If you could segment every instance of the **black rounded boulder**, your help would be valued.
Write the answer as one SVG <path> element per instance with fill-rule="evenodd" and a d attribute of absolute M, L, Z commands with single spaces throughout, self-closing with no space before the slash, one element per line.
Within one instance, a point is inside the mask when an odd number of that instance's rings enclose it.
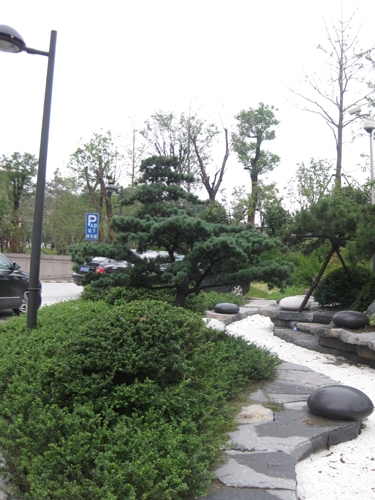
<path fill-rule="evenodd" d="M 332 322 L 337 326 L 350 329 L 357 329 L 365 327 L 369 324 L 369 319 L 367 315 L 363 313 L 356 311 L 341 311 L 334 314 L 332 318 Z"/>
<path fill-rule="evenodd" d="M 353 387 L 342 385 L 329 385 L 320 388 L 310 395 L 307 401 L 307 405 L 311 412 L 315 414 L 329 419 L 350 420 L 361 420 L 369 415 L 373 412 L 374 408 L 373 404 L 369 397 L 361 391 Z"/>
<path fill-rule="evenodd" d="M 235 304 L 231 303 L 220 303 L 216 305 L 215 304 L 214 310 L 216 313 L 227 314 L 235 314 L 239 312 L 239 306 Z"/>

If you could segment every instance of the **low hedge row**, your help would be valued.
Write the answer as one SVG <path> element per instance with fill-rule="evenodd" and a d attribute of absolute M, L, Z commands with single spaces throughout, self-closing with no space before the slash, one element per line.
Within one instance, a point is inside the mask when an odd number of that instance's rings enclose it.
<path fill-rule="evenodd" d="M 159 290 L 114 286 L 113 287 L 101 288 L 91 285 L 86 285 L 81 296 L 83 300 L 103 300 L 109 304 L 116 305 L 128 303 L 137 300 L 159 300 L 174 305 L 175 295 L 172 291 L 163 289 Z M 187 297 L 185 309 L 199 313 L 203 313 L 208 310 L 213 310 L 216 304 L 222 302 L 229 302 L 234 303 L 240 306 L 244 304 L 247 300 L 245 296 L 231 293 L 219 293 L 215 291 L 211 291 L 208 293 L 202 291 L 197 294 L 192 294 Z"/>
<path fill-rule="evenodd" d="M 113 306 L 103 301 L 94 302 L 78 300 L 54 305 L 40 309 L 37 328 L 27 331 L 25 317 L 15 318 L 0 326 L 0 450 L 5 460 L 1 472 L 11 480 L 14 500 L 172 500 L 190 498 L 201 493 L 211 477 L 211 470 L 231 421 L 227 401 L 251 380 L 270 377 L 278 361 L 276 357 L 240 339 L 206 328 L 200 315 L 158 301 L 146 300 Z"/>

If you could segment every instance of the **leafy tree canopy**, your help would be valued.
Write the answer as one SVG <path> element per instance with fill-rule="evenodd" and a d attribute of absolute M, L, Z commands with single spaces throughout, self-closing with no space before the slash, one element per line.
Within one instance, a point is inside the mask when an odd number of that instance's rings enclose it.
<path fill-rule="evenodd" d="M 36 177 L 38 161 L 34 154 L 14 152 L 11 156 L 2 155 L 0 159 L 1 171 L 1 182 L 0 199 L 1 203 L 0 212 L 0 228 L 2 244 L 9 243 L 11 252 L 18 252 L 22 250 L 23 244 L 23 240 L 29 236 L 31 231 L 31 223 L 29 215 L 32 211 L 29 206 L 29 200 L 33 193 L 34 189 L 34 177 Z"/>
<path fill-rule="evenodd" d="M 244 165 L 245 170 L 249 171 L 252 179 L 257 180 L 258 175 L 271 171 L 276 167 L 280 160 L 278 156 L 273 154 L 266 150 L 262 149 L 263 142 L 275 139 L 276 135 L 273 127 L 277 126 L 279 123 L 274 114 L 275 108 L 260 102 L 257 109 L 251 108 L 248 110 L 243 110 L 236 115 L 238 132 L 233 137 L 234 149 L 238 156 L 239 161 Z"/>
<path fill-rule="evenodd" d="M 263 145 L 264 141 L 269 141 L 275 139 L 276 135 L 274 129 L 279 123 L 274 114 L 275 108 L 261 102 L 256 109 L 243 110 L 235 117 L 238 121 L 237 126 L 237 133 L 233 135 L 233 146 L 239 160 L 250 174 L 252 186 L 252 205 L 248 215 L 248 221 L 255 227 L 255 213 L 258 208 L 257 204 L 258 200 L 258 185 L 259 175 L 272 171 L 280 163 L 280 157 L 264 149 Z"/>
<path fill-rule="evenodd" d="M 89 194 L 92 206 L 99 214 L 100 227 L 99 228 L 99 237 L 100 241 L 104 241 L 111 240 L 113 236 L 107 229 L 108 225 L 111 220 L 113 215 L 112 199 L 112 191 L 107 189 L 107 185 L 111 184 L 115 185 L 119 178 L 124 160 L 122 155 L 117 147 L 110 131 L 106 133 L 94 134 L 90 141 L 77 149 L 71 156 L 69 165 L 70 170 L 77 180 L 82 189 L 86 189 Z M 106 214 L 106 221 L 104 217 L 104 211 Z"/>
<path fill-rule="evenodd" d="M 308 164 L 302 163 L 297 165 L 298 167 L 296 172 L 294 175 L 288 190 L 288 195 L 293 205 L 297 205 L 298 209 L 305 209 L 318 201 L 323 197 L 331 193 L 334 187 L 331 181 L 334 176 L 333 171 L 333 165 L 328 160 L 318 160 L 311 158 Z"/>

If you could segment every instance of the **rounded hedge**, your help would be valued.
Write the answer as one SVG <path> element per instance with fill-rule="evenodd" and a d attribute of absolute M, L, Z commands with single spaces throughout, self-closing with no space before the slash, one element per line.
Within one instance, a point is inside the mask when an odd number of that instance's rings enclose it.
<path fill-rule="evenodd" d="M 5 460 L 1 472 L 10 478 L 14 489 L 14 498 L 22 500 L 172 500 L 188 498 L 200 493 L 211 477 L 211 470 L 220 447 L 226 440 L 224 430 L 230 421 L 225 402 L 251 380 L 269 377 L 278 362 L 276 357 L 242 340 L 205 327 L 200 315 L 158 301 L 146 300 L 113 307 L 106 303 L 77 300 L 58 304 L 40 309 L 37 329 L 27 330 L 25 317 L 15 318 L 0 326 L 0 450 Z"/>
<path fill-rule="evenodd" d="M 318 301 L 320 305 L 329 305 L 340 304 L 348 309 L 353 303 L 362 289 L 370 279 L 371 273 L 370 269 L 364 266 L 357 265 L 348 268 L 351 278 L 343 267 L 336 269 L 322 278 L 319 283 L 313 294 L 316 301 Z"/>

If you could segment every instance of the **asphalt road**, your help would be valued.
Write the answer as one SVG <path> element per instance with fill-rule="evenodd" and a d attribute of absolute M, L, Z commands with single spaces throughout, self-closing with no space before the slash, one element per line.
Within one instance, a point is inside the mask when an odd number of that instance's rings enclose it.
<path fill-rule="evenodd" d="M 78 298 L 82 291 L 84 287 L 80 287 L 71 282 L 42 282 L 42 306 L 50 305 L 57 302 L 69 300 L 73 299 Z M 0 312 L 0 322 L 8 319 L 13 316 L 13 312 L 11 310 L 7 311 Z"/>

